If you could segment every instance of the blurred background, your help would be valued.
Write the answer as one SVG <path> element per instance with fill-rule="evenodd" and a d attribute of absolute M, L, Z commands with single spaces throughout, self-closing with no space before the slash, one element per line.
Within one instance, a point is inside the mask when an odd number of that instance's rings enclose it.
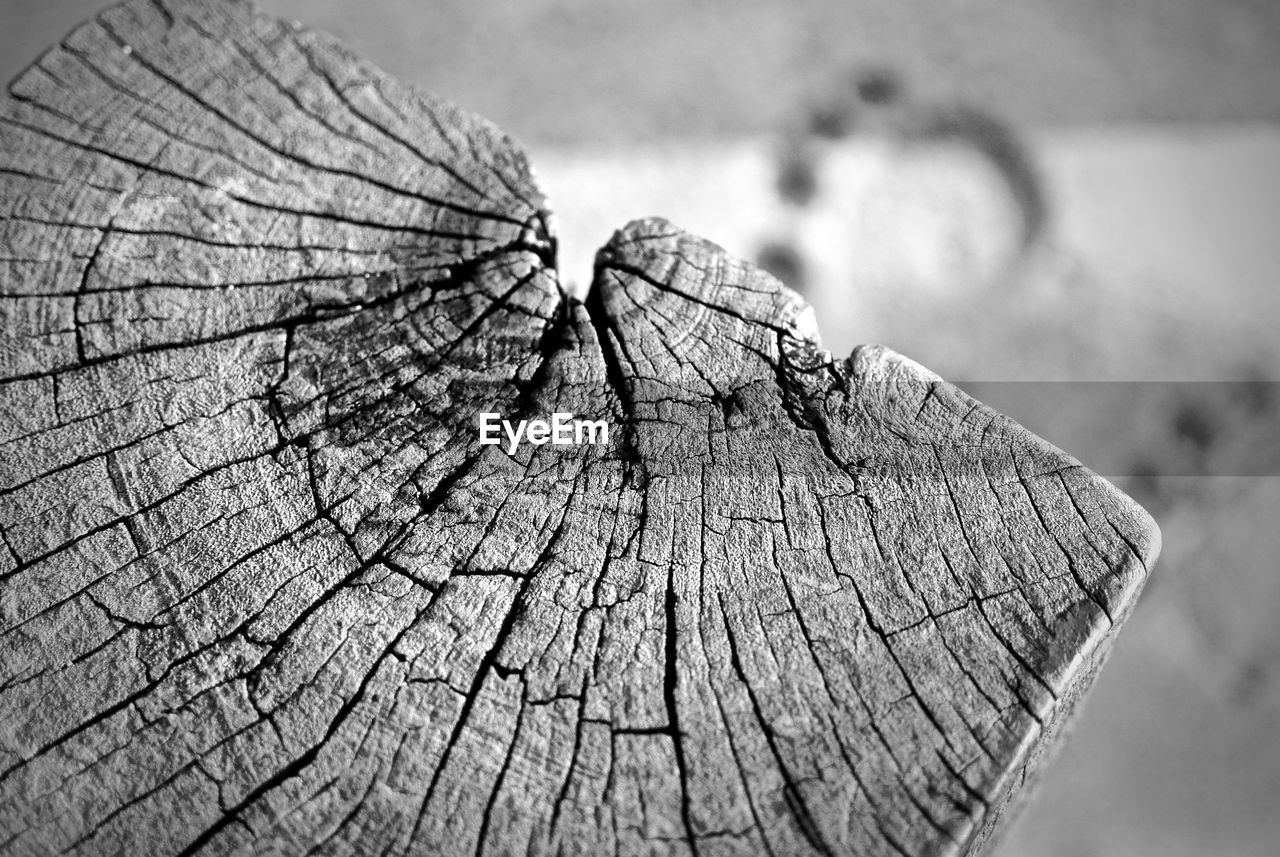
<path fill-rule="evenodd" d="M 595 248 L 633 216 L 660 215 L 766 267 L 813 302 L 826 347 L 841 355 L 860 342 L 883 343 L 928 366 L 1114 480 L 1152 511 L 1164 533 L 1163 557 L 1070 739 L 997 853 L 1008 855 L 1275 855 L 1280 839 L 1280 336 L 1280 4 L 1273 0 L 776 0 L 621 3 L 598 0 L 363 0 L 261 0 L 265 10 L 331 32 L 382 68 L 488 117 L 524 144 L 558 215 L 562 279 L 580 295 L 588 283 Z M 88 0 L 0 0 L 0 77 L 6 80 L 101 4 Z"/>

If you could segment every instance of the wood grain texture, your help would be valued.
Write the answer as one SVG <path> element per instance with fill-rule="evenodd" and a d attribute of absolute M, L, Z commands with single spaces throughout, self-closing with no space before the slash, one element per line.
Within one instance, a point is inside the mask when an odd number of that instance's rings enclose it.
<path fill-rule="evenodd" d="M 1131 607 L 1159 547 L 1158 529 L 1138 506 L 1070 458 L 898 354 L 867 346 L 840 361 L 819 348 L 803 301 L 763 273 L 657 219 L 629 224 L 601 252 L 585 304 L 559 290 L 547 209 L 519 149 L 489 124 L 390 79 L 324 37 L 222 1 L 134 0 L 79 28 L 14 82 L 0 112 L 0 846 L 4 854 L 459 854 L 926 855 L 979 851 L 1061 730 Z M 477 443 L 480 411 L 520 418 L 565 411 L 611 423 L 609 445 L 502 448 Z"/>

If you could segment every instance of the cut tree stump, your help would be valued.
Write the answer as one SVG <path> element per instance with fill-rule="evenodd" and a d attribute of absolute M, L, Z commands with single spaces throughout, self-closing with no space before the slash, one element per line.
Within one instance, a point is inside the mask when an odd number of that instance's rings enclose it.
<path fill-rule="evenodd" d="M 491 125 L 391 79 L 326 38 L 231 2 L 136 0 L 79 28 L 15 80 L 0 112 L 0 311 L 0 852 L 7 854 L 479 854 L 908 855 L 976 853 L 988 842 L 1092 680 L 1158 551 L 1158 529 L 1133 502 L 1072 459 L 905 358 L 873 346 L 838 360 L 819 348 L 804 302 L 762 272 L 657 219 L 629 224 L 601 252 L 585 304 L 559 290 L 547 211 L 520 150 Z M 487 411 L 514 420 L 564 413 L 609 423 L 608 444 L 481 446 L 477 421 Z"/>

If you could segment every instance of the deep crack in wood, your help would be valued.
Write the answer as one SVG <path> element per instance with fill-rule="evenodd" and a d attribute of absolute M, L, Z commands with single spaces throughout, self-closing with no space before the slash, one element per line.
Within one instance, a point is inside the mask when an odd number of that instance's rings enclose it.
<path fill-rule="evenodd" d="M 393 80 L 324 37 L 259 14 L 241 3 L 134 0 L 81 27 L 19 76 L 0 110 L 0 444 L 0 850 L 7 854 L 612 854 L 927 855 L 978 851 L 1053 744 L 1131 607 L 1158 549 L 1158 529 L 1134 503 L 1078 463 L 907 359 L 875 346 L 839 361 L 819 348 L 803 301 L 763 273 L 657 219 L 629 224 L 601 252 L 585 304 L 559 290 L 546 208 L 518 147 L 488 123 Z M 610 422 L 607 446 L 480 446 L 480 411 L 525 418 L 564 411 Z"/>

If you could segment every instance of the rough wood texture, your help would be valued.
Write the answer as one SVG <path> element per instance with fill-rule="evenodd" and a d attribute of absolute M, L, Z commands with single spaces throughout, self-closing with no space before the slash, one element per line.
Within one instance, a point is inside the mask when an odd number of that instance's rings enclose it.
<path fill-rule="evenodd" d="M 1058 732 L 1133 602 L 1158 549 L 1158 530 L 1134 503 L 1069 458 L 908 360 L 875 346 L 838 361 L 817 347 L 803 302 L 767 276 L 658 220 L 630 224 L 602 251 L 585 306 L 559 291 L 544 203 L 517 148 L 487 123 L 400 85 L 319 35 L 258 15 L 240 3 L 137 1 L 103 13 L 22 74 L 0 112 L 0 379 L 0 851 L 9 854 L 958 854 L 978 850 Z M 479 411 L 515 418 L 567 411 L 614 426 L 608 446 L 523 446 L 514 454 L 476 442 Z"/>

